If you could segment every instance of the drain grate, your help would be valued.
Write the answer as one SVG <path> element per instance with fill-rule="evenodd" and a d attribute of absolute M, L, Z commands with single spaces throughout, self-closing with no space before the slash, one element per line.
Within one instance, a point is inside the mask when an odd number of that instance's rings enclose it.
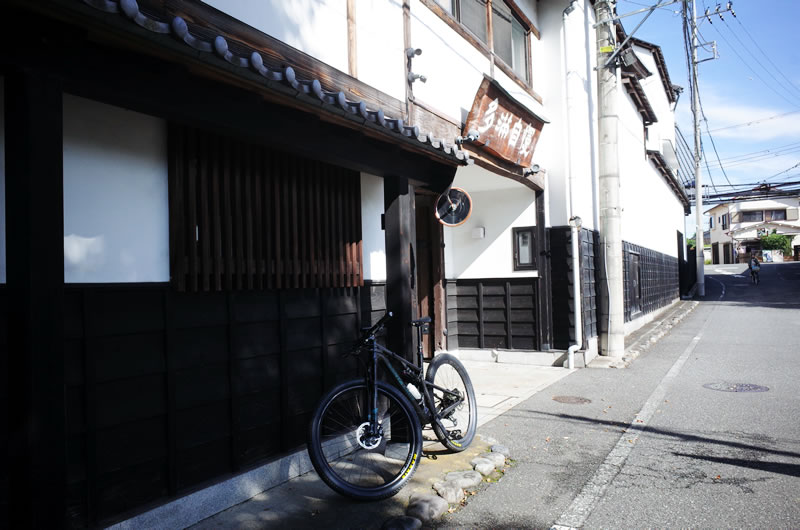
<path fill-rule="evenodd" d="M 571 404 L 586 404 L 591 403 L 591 400 L 589 399 L 577 396 L 555 396 L 551 399 L 560 403 Z"/>
<path fill-rule="evenodd" d="M 743 383 L 717 382 L 715 383 L 709 383 L 702 386 L 704 387 L 713 390 L 728 392 L 764 392 L 769 391 L 769 387 L 753 384 Z"/>

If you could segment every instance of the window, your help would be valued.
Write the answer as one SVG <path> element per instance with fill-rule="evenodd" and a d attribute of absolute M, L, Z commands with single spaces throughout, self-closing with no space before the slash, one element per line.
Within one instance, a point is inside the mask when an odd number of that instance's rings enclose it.
<path fill-rule="evenodd" d="M 488 32 L 487 21 L 491 20 L 492 43 L 495 56 L 509 67 L 511 72 L 526 83 L 530 82 L 529 63 L 528 38 L 530 31 L 529 23 L 524 22 L 524 17 L 519 15 L 511 4 L 503 0 L 495 0 L 492 4 L 491 17 L 487 16 L 488 4 L 487 0 L 435 0 L 437 4 L 449 13 L 483 43 L 488 44 Z"/>
<path fill-rule="evenodd" d="M 514 271 L 527 270 L 532 270 L 536 269 L 535 246 L 535 227 L 521 227 L 512 229 L 513 236 L 514 256 Z"/>
<path fill-rule="evenodd" d="M 742 222 L 762 222 L 764 219 L 764 211 L 744 211 L 740 213 Z"/>
<path fill-rule="evenodd" d="M 528 31 L 517 18 L 507 3 L 498 1 L 492 4 L 492 24 L 494 52 L 499 57 L 508 65 L 519 78 L 528 81 L 527 40 Z"/>
<path fill-rule="evenodd" d="M 169 176 L 170 254 L 173 280 L 176 290 L 189 292 L 294 288 L 350 287 L 363 285 L 360 192 L 360 175 L 356 172 L 231 138 L 176 125 L 170 129 L 170 172 Z"/>
<path fill-rule="evenodd" d="M 766 213 L 766 221 L 786 221 L 786 210 L 768 210 L 764 213 Z"/>
<path fill-rule="evenodd" d="M 729 215 L 727 214 L 723 214 L 721 218 L 722 226 L 722 230 L 727 230 L 729 225 Z"/>

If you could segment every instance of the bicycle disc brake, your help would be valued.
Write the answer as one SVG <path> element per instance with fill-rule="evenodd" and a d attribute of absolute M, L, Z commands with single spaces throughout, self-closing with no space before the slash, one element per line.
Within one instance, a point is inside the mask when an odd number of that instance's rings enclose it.
<path fill-rule="evenodd" d="M 375 434 L 369 434 L 369 422 L 365 422 L 359 426 L 356 432 L 356 440 L 361 447 L 367 450 L 373 450 L 379 446 L 383 437 L 379 428 L 379 433 Z"/>

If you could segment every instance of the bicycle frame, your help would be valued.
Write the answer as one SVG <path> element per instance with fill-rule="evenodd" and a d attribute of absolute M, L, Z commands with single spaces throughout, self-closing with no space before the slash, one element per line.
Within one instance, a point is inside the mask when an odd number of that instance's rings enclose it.
<path fill-rule="evenodd" d="M 366 378 L 370 389 L 372 410 L 369 416 L 370 428 L 373 432 L 377 432 L 378 396 L 377 384 L 378 362 L 382 362 L 392 376 L 397 385 L 413 405 L 418 415 L 420 423 L 424 425 L 432 421 L 438 421 L 433 398 L 432 389 L 438 390 L 453 397 L 460 398 L 459 394 L 433 384 L 425 380 L 422 367 L 405 359 L 397 354 L 377 343 L 374 333 L 367 338 L 371 343 L 371 361 Z M 411 372 L 414 381 L 410 381 L 421 390 L 423 398 L 421 407 L 416 397 L 408 389 L 403 379 L 393 365 L 391 361 L 397 361 L 405 368 Z M 453 404 L 437 413 L 442 416 L 446 416 L 460 404 L 457 399 Z M 421 349 L 417 349 L 421 361 L 422 354 Z"/>

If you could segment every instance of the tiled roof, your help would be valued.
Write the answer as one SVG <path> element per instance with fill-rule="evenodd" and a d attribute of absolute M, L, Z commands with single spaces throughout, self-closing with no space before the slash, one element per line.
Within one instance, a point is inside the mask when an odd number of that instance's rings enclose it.
<path fill-rule="evenodd" d="M 186 21 L 177 15 L 170 23 L 158 21 L 141 12 L 136 0 L 76 0 L 107 13 L 121 14 L 132 22 L 153 33 L 170 35 L 197 51 L 213 54 L 232 65 L 255 72 L 265 80 L 265 85 L 279 83 L 291 88 L 299 95 L 308 97 L 328 107 L 338 109 L 346 116 L 360 121 L 365 125 L 387 130 L 418 141 L 456 159 L 463 164 L 473 163 L 468 153 L 440 138 L 433 137 L 432 133 L 421 133 L 418 126 L 405 124 L 402 118 L 393 118 L 385 116 L 382 109 L 369 109 L 364 101 L 348 99 L 343 91 L 329 91 L 324 89 L 318 79 L 299 79 L 291 66 L 274 69 L 265 64 L 260 53 L 253 51 L 247 57 L 234 54 L 229 48 L 227 40 L 222 36 L 216 36 L 212 42 L 193 35 Z"/>

